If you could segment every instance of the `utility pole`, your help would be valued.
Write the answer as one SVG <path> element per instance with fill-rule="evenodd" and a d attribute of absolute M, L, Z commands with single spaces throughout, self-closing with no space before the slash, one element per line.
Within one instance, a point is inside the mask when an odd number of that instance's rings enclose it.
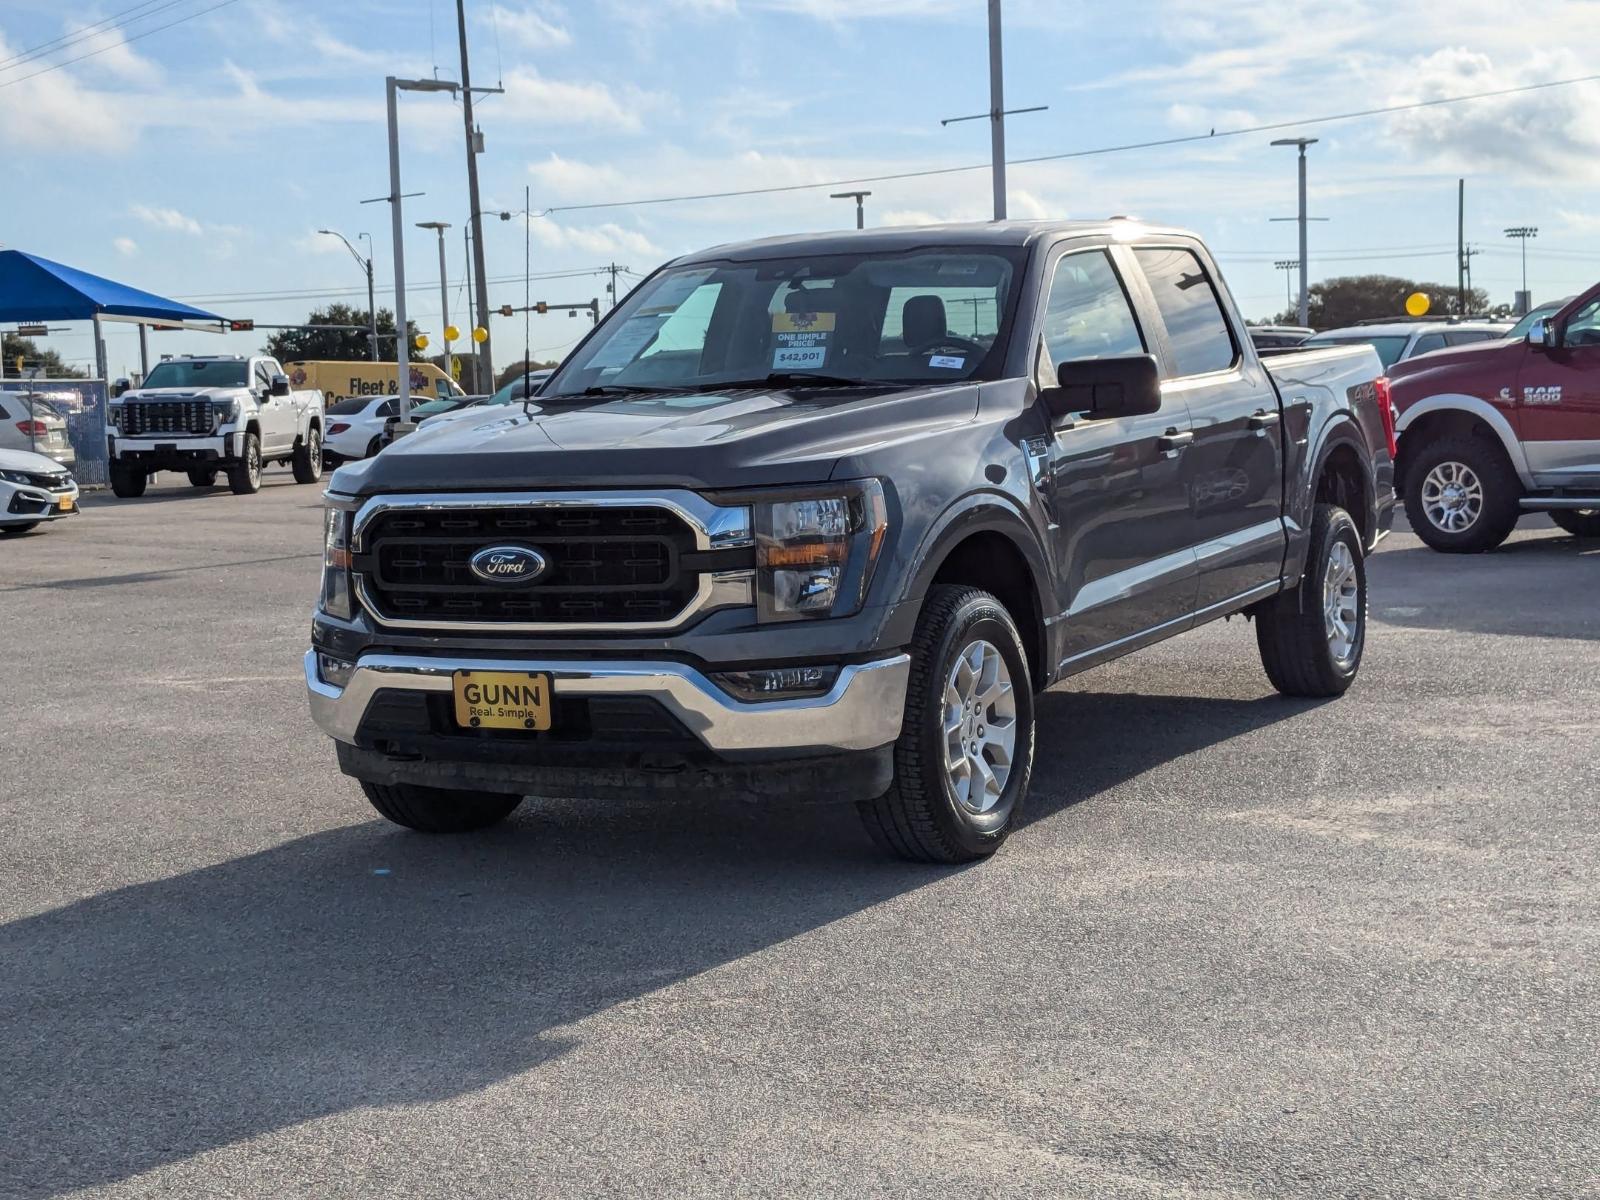
<path fill-rule="evenodd" d="M 871 195 L 872 191 L 848 191 L 830 194 L 830 198 L 855 200 L 856 229 L 860 230 L 864 228 L 864 209 L 863 202 L 864 198 Z"/>
<path fill-rule="evenodd" d="M 1538 228 L 1533 226 L 1519 226 L 1504 229 L 1504 236 L 1519 240 L 1521 248 L 1522 288 L 1518 295 L 1515 307 L 1517 316 L 1525 316 L 1531 308 L 1531 297 L 1528 290 L 1527 279 L 1526 249 L 1528 239 L 1537 237 Z"/>
<path fill-rule="evenodd" d="M 464 0 L 456 0 L 457 11 L 469 194 L 473 240 L 473 266 L 477 312 L 483 315 L 485 332 L 489 331 L 488 304 L 478 175 L 476 160 L 479 144 L 473 118 L 473 92 L 471 84 Z M 479 392 L 493 391 L 493 359 L 490 338 L 486 337 L 476 348 L 475 371 Z"/>
<path fill-rule="evenodd" d="M 1292 278 L 1289 273 L 1295 270 L 1298 264 L 1293 260 L 1275 260 L 1274 268 L 1285 272 L 1286 300 L 1286 313 L 1294 307 L 1293 297 L 1290 291 Z"/>
<path fill-rule="evenodd" d="M 607 269 L 610 275 L 610 281 L 607 290 L 610 295 L 610 308 L 615 309 L 618 299 L 617 278 L 619 272 L 625 272 L 632 269 L 626 266 L 620 266 L 613 262 Z"/>
<path fill-rule="evenodd" d="M 1458 178 L 1458 299 L 1457 316 L 1465 316 L 1467 309 L 1467 290 L 1466 279 L 1467 265 L 1464 234 L 1464 178 Z"/>
<path fill-rule="evenodd" d="M 1008 110 L 1004 109 L 1001 0 L 988 0 L 988 40 L 991 106 L 989 112 L 941 120 L 941 126 L 969 120 L 986 119 L 991 122 L 991 159 L 994 221 L 1005 220 L 1007 215 L 1004 118 L 1008 115 L 1048 110 L 1047 105 Z"/>
<path fill-rule="evenodd" d="M 474 301 L 471 247 L 471 226 L 469 221 L 463 228 L 464 252 L 464 267 L 466 274 L 465 294 L 469 312 L 468 337 L 477 326 L 479 318 Z M 476 343 L 474 343 L 474 366 L 472 382 L 475 390 L 477 385 L 476 356 Z"/>
<path fill-rule="evenodd" d="M 1302 327 L 1308 325 L 1309 307 L 1308 279 L 1307 194 L 1307 178 L 1306 147 L 1319 141 L 1314 138 L 1287 138 L 1274 140 L 1271 145 L 1289 145 L 1298 147 L 1298 218 L 1300 287 L 1299 291 L 1298 322 Z"/>
<path fill-rule="evenodd" d="M 443 234 L 445 230 L 451 227 L 449 223 L 434 221 L 416 223 L 417 227 L 436 231 L 438 243 L 441 304 L 441 337 L 443 344 L 444 368 L 446 374 L 450 374 L 451 340 L 445 332 L 450 326 L 448 312 L 448 300 L 445 251 Z"/>
<path fill-rule="evenodd" d="M 1482 252 L 1468 245 L 1464 250 L 1466 287 L 1469 295 L 1473 292 L 1472 277 L 1472 259 Z"/>
<path fill-rule="evenodd" d="M 372 242 L 370 233 L 358 232 L 357 239 L 366 238 L 368 243 L 368 253 L 364 258 L 343 234 L 329 229 L 318 229 L 318 234 L 337 237 L 363 269 L 366 278 L 369 306 L 369 345 L 371 361 L 379 361 L 378 337 L 375 302 Z"/>

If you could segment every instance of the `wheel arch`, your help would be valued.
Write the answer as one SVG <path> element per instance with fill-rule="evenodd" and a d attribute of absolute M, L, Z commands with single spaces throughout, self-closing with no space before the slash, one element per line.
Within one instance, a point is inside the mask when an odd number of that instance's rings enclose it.
<path fill-rule="evenodd" d="M 1441 393 L 1424 399 L 1408 407 L 1395 425 L 1400 447 L 1395 473 L 1397 488 L 1404 490 L 1410 462 L 1420 447 L 1420 440 L 1433 431 L 1452 432 L 1466 430 L 1492 436 L 1506 456 L 1524 488 L 1532 488 L 1534 483 L 1522 445 L 1505 414 L 1481 398 L 1457 393 Z M 1413 432 L 1420 436 L 1411 439 L 1409 452 L 1407 434 Z"/>

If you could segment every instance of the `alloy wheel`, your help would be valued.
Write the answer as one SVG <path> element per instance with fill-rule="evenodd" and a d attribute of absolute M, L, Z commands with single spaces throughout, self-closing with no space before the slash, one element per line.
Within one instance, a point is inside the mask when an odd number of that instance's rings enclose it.
<path fill-rule="evenodd" d="M 1429 522 L 1441 531 L 1449 533 L 1463 533 L 1474 525 L 1482 514 L 1484 497 L 1481 482 L 1475 472 L 1465 464 L 1455 461 L 1445 461 L 1434 466 L 1423 480 L 1421 488 L 1422 507 Z"/>
<path fill-rule="evenodd" d="M 1323 592 L 1325 627 L 1330 653 L 1339 666 L 1347 668 L 1355 656 L 1360 636 L 1359 583 L 1354 556 L 1344 540 L 1334 540 L 1330 546 L 1323 577 Z"/>
<path fill-rule="evenodd" d="M 1003 794 L 1013 766 L 1018 728 L 1016 699 L 1009 669 L 998 647 L 981 638 L 968 644 L 957 657 L 947 677 L 943 709 L 943 729 L 947 777 L 951 792 L 962 808 L 975 815 L 993 810 Z"/>

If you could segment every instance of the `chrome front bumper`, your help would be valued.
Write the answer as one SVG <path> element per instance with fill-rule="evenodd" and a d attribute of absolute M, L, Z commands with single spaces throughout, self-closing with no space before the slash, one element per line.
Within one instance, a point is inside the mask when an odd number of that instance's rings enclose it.
<path fill-rule="evenodd" d="M 909 656 L 902 654 L 874 662 L 844 666 L 830 691 L 815 697 L 756 703 L 739 701 L 726 694 L 701 672 L 682 663 L 655 661 L 586 661 L 478 658 L 440 659 L 416 656 L 368 655 L 360 658 L 347 685 L 341 689 L 320 679 L 314 650 L 305 654 L 304 667 L 312 717 L 323 731 L 339 741 L 353 744 L 371 698 L 381 689 L 450 693 L 455 670 L 546 672 L 557 697 L 632 696 L 655 699 L 715 753 L 761 750 L 872 750 L 894 741 L 899 736 L 910 668 Z"/>

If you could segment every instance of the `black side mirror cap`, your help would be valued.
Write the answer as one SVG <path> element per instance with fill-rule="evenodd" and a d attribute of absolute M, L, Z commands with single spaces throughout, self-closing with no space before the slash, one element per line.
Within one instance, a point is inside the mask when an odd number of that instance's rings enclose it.
<path fill-rule="evenodd" d="M 129 379 L 125 378 L 119 378 L 112 384 L 111 395 L 114 398 L 120 397 L 131 389 L 131 383 Z"/>
<path fill-rule="evenodd" d="M 1144 354 L 1110 358 L 1071 360 L 1058 366 L 1056 387 L 1043 390 L 1042 396 L 1054 420 L 1080 415 L 1096 419 L 1150 414 L 1159 411 L 1161 404 L 1159 368 L 1153 355 Z"/>
<path fill-rule="evenodd" d="M 290 393 L 290 382 L 287 376 L 282 374 L 277 374 L 272 376 L 270 383 L 270 395 L 278 397 L 287 397 Z"/>

